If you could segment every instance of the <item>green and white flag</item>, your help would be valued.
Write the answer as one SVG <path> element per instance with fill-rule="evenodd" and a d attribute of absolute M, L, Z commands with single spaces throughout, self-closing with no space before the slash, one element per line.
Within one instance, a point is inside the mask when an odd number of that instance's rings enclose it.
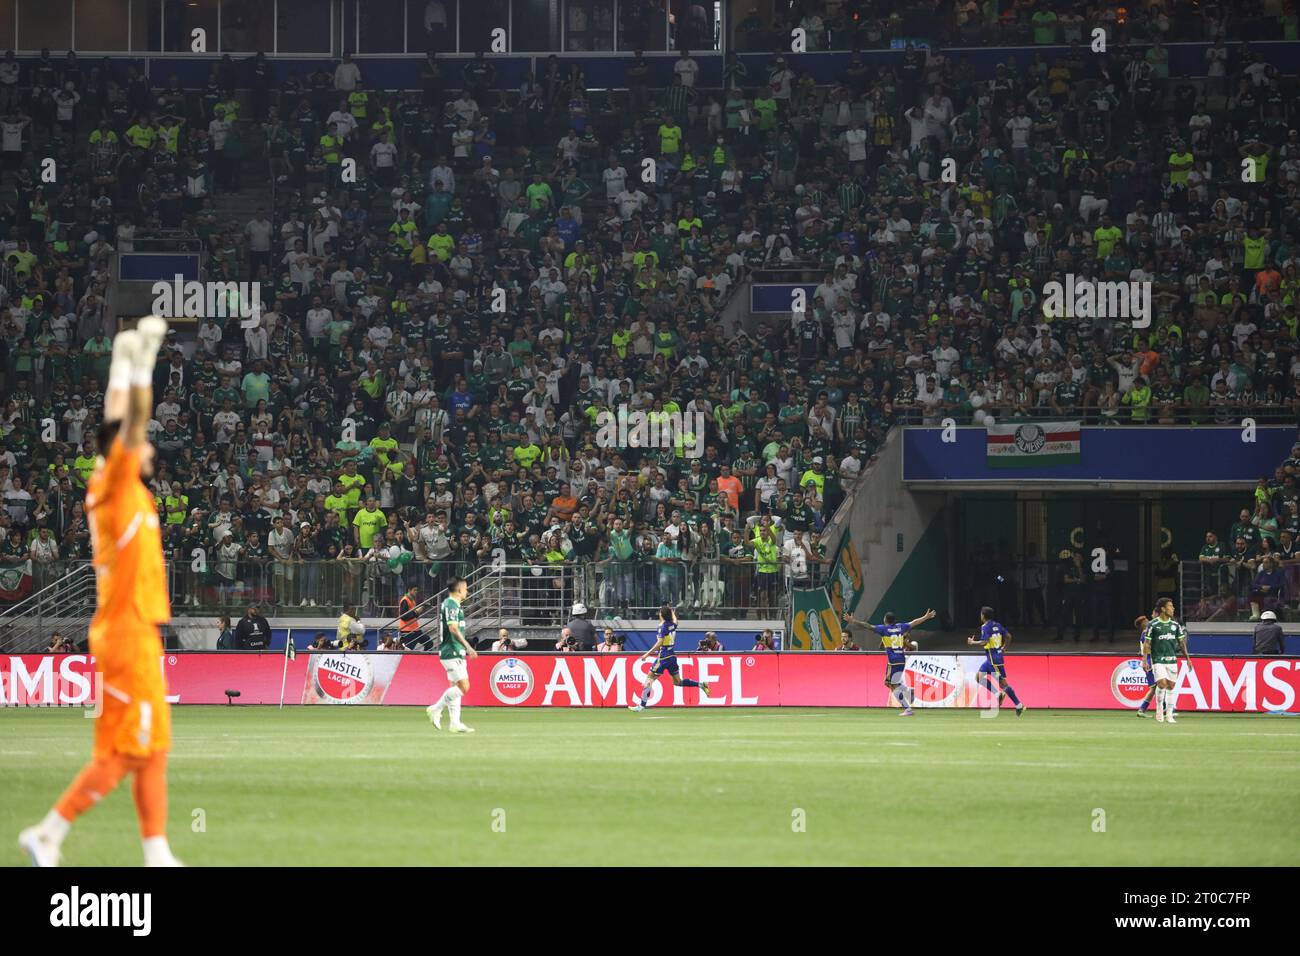
<path fill-rule="evenodd" d="M 32 563 L 29 559 L 15 564 L 8 564 L 0 568 L 0 600 L 7 601 L 17 601 L 31 593 L 32 585 Z"/>
<path fill-rule="evenodd" d="M 1079 421 L 1062 422 L 999 424 L 986 426 L 987 466 L 991 468 L 1032 468 L 1076 464 L 1081 461 L 1081 431 Z"/>

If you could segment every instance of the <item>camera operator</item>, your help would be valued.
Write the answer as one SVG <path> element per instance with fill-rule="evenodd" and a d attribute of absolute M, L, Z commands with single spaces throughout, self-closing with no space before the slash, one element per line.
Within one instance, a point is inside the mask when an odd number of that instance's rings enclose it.
<path fill-rule="evenodd" d="M 563 632 L 567 636 L 571 636 L 577 640 L 577 650 L 591 650 L 595 648 L 596 642 L 596 634 L 594 626 L 588 618 L 589 610 L 581 601 L 573 603 L 571 618 Z"/>

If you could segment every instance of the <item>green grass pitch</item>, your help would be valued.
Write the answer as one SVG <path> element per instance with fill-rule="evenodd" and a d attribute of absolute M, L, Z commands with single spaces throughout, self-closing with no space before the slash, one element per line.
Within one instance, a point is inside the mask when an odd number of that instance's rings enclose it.
<path fill-rule="evenodd" d="M 571 710 L 465 709 L 473 736 L 436 732 L 418 708 L 236 707 L 176 707 L 170 775 L 172 846 L 187 865 L 762 865 L 1293 865 L 1300 861 L 1300 720 L 1256 715 L 1183 715 L 1173 728 L 1117 712 L 1038 711 L 986 720 L 973 711 L 923 711 L 910 720 L 885 710 L 732 709 Z M 31 709 L 0 712 L 0 862 L 23 864 L 14 839 L 19 828 L 40 818 L 88 756 L 91 726 L 78 710 Z M 64 847 L 66 865 L 138 865 L 141 855 L 127 784 L 79 821 Z"/>

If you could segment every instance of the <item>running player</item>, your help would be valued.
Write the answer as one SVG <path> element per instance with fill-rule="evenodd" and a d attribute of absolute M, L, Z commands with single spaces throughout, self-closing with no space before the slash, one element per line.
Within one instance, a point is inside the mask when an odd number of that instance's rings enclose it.
<path fill-rule="evenodd" d="M 904 680 L 906 665 L 906 651 L 920 649 L 916 641 L 908 641 L 907 633 L 935 617 L 937 613 L 932 609 L 928 609 L 923 615 L 909 622 L 898 622 L 893 612 L 886 613 L 882 625 L 872 625 L 854 618 L 846 612 L 844 622 L 869 628 L 880 637 L 880 645 L 886 650 L 886 669 L 884 681 L 891 697 L 897 700 L 902 709 L 899 716 L 914 716 L 913 706 L 914 693 Z"/>
<path fill-rule="evenodd" d="M 1146 632 L 1151 620 L 1146 616 L 1140 616 L 1135 620 L 1134 625 L 1139 634 L 1139 650 L 1141 654 L 1148 688 L 1146 693 L 1136 712 L 1137 716 L 1144 717 L 1148 711 L 1152 701 L 1155 697 L 1156 687 L 1151 657 L 1146 645 Z"/>
<path fill-rule="evenodd" d="M 1007 680 L 1004 658 L 1004 654 L 1011 641 L 1011 635 L 1001 624 L 993 620 L 993 608 L 985 606 L 980 611 L 981 629 L 979 637 L 972 636 L 968 638 L 968 644 L 982 646 L 986 654 L 986 660 L 980 665 L 978 682 L 997 695 L 997 706 L 1001 706 L 1004 698 L 1009 697 L 1013 702 L 1017 716 L 1021 716 L 1026 709 Z M 997 677 L 996 686 L 991 677 Z"/>
<path fill-rule="evenodd" d="M 637 712 L 644 711 L 647 707 L 651 688 L 662 673 L 667 672 L 675 686 L 698 687 L 705 696 L 710 695 L 710 685 L 680 676 L 676 654 L 675 641 L 677 626 L 677 617 L 674 609 L 665 603 L 661 608 L 656 642 L 638 660 L 646 660 L 653 654 L 657 654 L 655 663 L 648 673 L 639 700 L 628 706 L 630 710 Z"/>
<path fill-rule="evenodd" d="M 1142 649 L 1144 654 L 1149 654 L 1156 683 L 1156 722 L 1175 723 L 1175 686 L 1178 675 L 1178 658 L 1180 651 L 1190 670 L 1191 664 L 1186 642 L 1186 629 L 1173 619 L 1174 605 L 1171 598 L 1161 598 L 1156 605 L 1156 619 L 1148 625 L 1143 641 Z"/>
<path fill-rule="evenodd" d="M 179 866 L 166 837 L 167 797 L 166 762 L 171 740 L 171 720 L 160 662 L 164 647 L 158 627 L 171 618 L 164 568 L 160 525 L 153 496 L 144 482 L 153 474 L 154 449 L 147 440 L 147 428 L 153 413 L 153 374 L 158 352 L 167 332 L 166 320 L 152 316 L 140 320 L 136 330 L 119 332 L 114 341 L 98 443 L 99 455 L 87 487 L 85 508 L 90 524 L 98 603 L 89 628 L 89 643 L 101 692 L 101 711 L 95 721 L 92 758 L 41 822 L 22 831 L 18 843 L 36 866 L 58 866 L 65 837 L 74 821 L 112 791 L 128 773 L 134 774 L 133 792 L 146 866 Z"/>
<path fill-rule="evenodd" d="M 454 733 L 472 733 L 474 729 L 461 722 L 461 699 L 469 692 L 470 686 L 466 660 L 476 658 L 478 653 L 470 646 L 466 636 L 463 603 L 467 595 L 467 581 L 458 577 L 452 580 L 448 596 L 440 606 L 440 621 L 441 639 L 439 655 L 450 685 L 438 701 L 428 707 L 426 711 L 435 728 L 440 729 L 444 708 L 451 713 L 450 731 Z"/>

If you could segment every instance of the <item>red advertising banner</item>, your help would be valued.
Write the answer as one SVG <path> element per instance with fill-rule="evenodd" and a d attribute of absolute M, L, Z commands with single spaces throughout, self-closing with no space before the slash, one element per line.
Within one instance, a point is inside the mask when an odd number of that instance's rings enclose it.
<path fill-rule="evenodd" d="M 814 653 L 782 654 L 726 653 L 678 656 L 683 675 L 711 683 L 711 697 L 661 678 L 652 692 L 651 705 L 702 707 L 771 706 L 893 707 L 884 682 L 884 656 L 876 654 Z M 481 655 L 469 663 L 471 690 L 465 703 L 470 706 L 624 707 L 637 695 L 650 665 L 633 655 L 597 654 Z M 445 673 L 436 655 L 368 653 L 300 654 L 288 664 L 286 703 L 428 705 L 448 687 Z M 1135 709 L 1146 691 L 1145 673 L 1138 658 L 1115 655 L 1024 655 L 1008 658 L 1007 676 L 1024 702 L 1034 708 Z M 1300 658 L 1194 658 L 1192 669 L 1180 668 L 1177 705 L 1183 711 L 1294 711 L 1300 698 Z M 180 704 L 226 703 L 226 690 L 238 690 L 240 704 L 278 704 L 284 656 L 277 652 L 226 653 L 196 652 L 164 655 L 160 661 L 172 702 Z M 0 706 L 89 705 L 95 693 L 93 660 L 83 655 L 0 655 Z M 974 680 L 982 655 L 910 655 L 906 675 L 919 707 L 984 707 L 990 695 Z"/>

